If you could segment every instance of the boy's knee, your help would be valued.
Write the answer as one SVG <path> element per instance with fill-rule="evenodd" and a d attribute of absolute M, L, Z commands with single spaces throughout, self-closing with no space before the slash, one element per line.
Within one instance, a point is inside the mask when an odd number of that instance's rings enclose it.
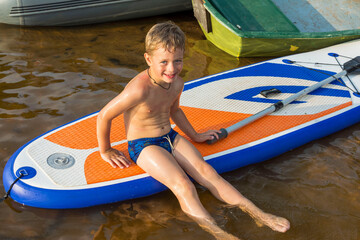
<path fill-rule="evenodd" d="M 177 178 L 174 184 L 172 189 L 175 195 L 182 195 L 196 192 L 195 186 L 194 185 L 189 178 L 185 177 L 180 177 L 178 178 Z"/>
<path fill-rule="evenodd" d="M 200 168 L 199 166 L 199 170 L 201 175 L 202 176 L 206 179 L 211 179 L 220 177 L 218 173 L 216 171 L 212 166 L 205 162 L 204 162 Z"/>

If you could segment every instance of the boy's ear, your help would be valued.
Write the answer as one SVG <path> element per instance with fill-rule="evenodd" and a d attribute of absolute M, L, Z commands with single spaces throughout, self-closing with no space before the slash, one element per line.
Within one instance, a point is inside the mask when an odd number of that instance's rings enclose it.
<path fill-rule="evenodd" d="M 151 66 L 152 60 L 151 62 L 151 57 L 148 53 L 144 53 L 144 57 L 149 67 Z"/>

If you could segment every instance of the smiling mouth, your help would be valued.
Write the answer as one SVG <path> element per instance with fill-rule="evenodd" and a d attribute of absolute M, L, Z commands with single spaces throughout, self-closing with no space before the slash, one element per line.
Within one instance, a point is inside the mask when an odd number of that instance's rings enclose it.
<path fill-rule="evenodd" d="M 167 74 L 163 74 L 167 77 L 169 78 L 173 78 L 177 75 L 175 74 L 169 74 L 171 75 Z"/>

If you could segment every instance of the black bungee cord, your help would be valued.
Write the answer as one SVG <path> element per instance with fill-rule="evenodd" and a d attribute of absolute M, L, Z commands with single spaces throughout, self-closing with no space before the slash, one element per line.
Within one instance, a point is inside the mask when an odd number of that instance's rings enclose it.
<path fill-rule="evenodd" d="M 284 60 L 285 63 L 294 64 L 298 66 L 303 67 L 310 70 L 329 76 L 333 76 L 333 75 L 314 68 L 308 67 L 301 64 L 327 65 L 339 66 L 343 71 L 344 69 L 343 65 L 339 62 L 338 57 L 341 57 L 349 59 L 354 60 L 359 63 L 356 59 L 350 57 L 337 54 L 333 53 L 330 54 L 330 56 L 334 57 L 337 63 L 338 64 L 332 63 L 310 62 L 306 62 L 289 60 Z M 356 94 L 360 94 L 359 90 L 356 87 L 352 81 L 346 73 L 346 76 L 349 81 L 354 89 L 351 88 L 346 85 L 341 79 L 337 78 L 335 79 L 339 82 L 345 87 L 349 89 L 352 92 Z M 360 69 L 360 67 L 356 66 L 356 69 Z"/>
<path fill-rule="evenodd" d="M 6 193 L 3 198 L 0 199 L 0 203 L 7 199 L 10 195 L 10 193 L 12 189 L 16 182 L 18 182 L 24 175 L 25 177 L 25 174 L 21 172 L 20 171 L 20 176 L 16 178 L 14 182 L 10 185 L 9 189 Z"/>

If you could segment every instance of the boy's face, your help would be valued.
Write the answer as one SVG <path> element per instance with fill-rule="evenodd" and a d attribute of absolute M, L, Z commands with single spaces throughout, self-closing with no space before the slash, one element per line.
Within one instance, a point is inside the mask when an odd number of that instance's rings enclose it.
<path fill-rule="evenodd" d="M 144 55 L 147 62 L 150 68 L 151 76 L 157 81 L 162 81 L 168 83 L 173 82 L 178 76 L 182 70 L 183 64 L 183 49 L 177 49 L 174 51 L 169 51 L 162 47 L 155 49 L 151 54 L 145 53 Z"/>

